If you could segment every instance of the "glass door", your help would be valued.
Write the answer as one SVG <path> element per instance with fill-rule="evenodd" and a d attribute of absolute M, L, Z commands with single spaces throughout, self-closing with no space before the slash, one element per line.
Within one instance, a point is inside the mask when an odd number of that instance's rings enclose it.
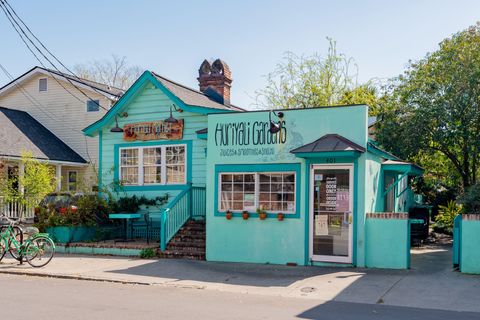
<path fill-rule="evenodd" d="M 352 166 L 314 165 L 311 169 L 310 194 L 310 256 L 313 261 L 348 263 L 352 262 L 351 256 L 352 250 L 352 214 L 353 192 L 353 170 Z"/>

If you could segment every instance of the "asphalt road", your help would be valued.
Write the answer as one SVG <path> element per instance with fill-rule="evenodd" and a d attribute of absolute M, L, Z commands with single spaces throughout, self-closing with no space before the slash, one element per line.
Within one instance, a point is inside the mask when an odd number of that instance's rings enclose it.
<path fill-rule="evenodd" d="M 26 276 L 3 275 L 0 278 L 2 318 L 11 319 L 46 319 L 50 320 L 61 319 L 105 319 L 109 320 L 134 319 L 248 319 L 317 319 L 328 320 L 397 319 L 448 320 L 480 319 L 480 313 L 453 312 L 436 310 L 340 302 L 329 302 L 323 303 L 316 300 L 277 297 L 246 294 L 235 294 L 208 290 L 185 288 L 169 288 L 158 286 L 133 285 L 75 280 L 67 280 Z"/>

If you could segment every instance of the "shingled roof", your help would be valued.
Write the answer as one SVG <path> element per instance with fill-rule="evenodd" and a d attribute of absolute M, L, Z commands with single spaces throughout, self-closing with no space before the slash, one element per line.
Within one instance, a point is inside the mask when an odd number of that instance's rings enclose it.
<path fill-rule="evenodd" d="M 239 107 L 235 106 L 231 104 L 223 104 L 219 103 L 204 93 L 188 87 L 168 79 L 153 72 L 151 72 L 155 77 L 159 81 L 170 91 L 187 105 L 204 107 L 209 108 L 225 110 L 238 111 L 246 111 Z"/>
<path fill-rule="evenodd" d="M 32 152 L 34 158 L 45 160 L 78 163 L 84 163 L 88 162 L 84 159 L 61 140 L 26 112 L 17 110 L 0 107 L 0 157 L 21 157 L 23 151 Z"/>
<path fill-rule="evenodd" d="M 302 146 L 290 151 L 292 153 L 311 153 L 328 152 L 345 151 L 349 151 L 366 152 L 365 148 L 355 143 L 340 135 L 336 134 L 327 134 L 316 140 L 308 144 Z"/>

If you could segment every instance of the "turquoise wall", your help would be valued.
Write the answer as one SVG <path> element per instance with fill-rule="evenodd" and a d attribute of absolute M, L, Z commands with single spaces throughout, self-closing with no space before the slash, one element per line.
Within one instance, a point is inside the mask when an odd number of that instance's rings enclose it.
<path fill-rule="evenodd" d="M 480 274 L 480 220 L 466 220 L 464 217 L 461 222 L 460 239 L 461 237 L 460 246 L 461 244 L 460 253 L 460 269 L 462 273 Z"/>
<path fill-rule="evenodd" d="M 356 161 L 352 158 L 344 159 L 335 157 L 306 160 L 293 155 L 288 151 L 311 142 L 327 134 L 334 133 L 339 134 L 366 148 L 367 140 L 367 122 L 368 110 L 367 106 L 361 106 L 291 110 L 285 110 L 285 125 L 287 132 L 285 144 L 266 144 L 253 145 L 251 139 L 249 145 L 220 145 L 220 136 L 216 130 L 223 125 L 231 123 L 249 123 L 251 127 L 256 122 L 268 122 L 268 112 L 256 112 L 229 114 L 209 114 L 208 119 L 207 191 L 207 243 L 206 254 L 207 260 L 268 263 L 282 264 L 292 262 L 302 265 L 309 264 L 308 245 L 309 238 L 308 195 L 308 163 L 350 163 L 356 167 L 354 188 L 356 200 L 354 207 L 354 235 L 353 264 L 364 265 L 364 235 L 363 218 L 365 214 L 365 165 L 366 157 L 364 153 Z M 299 164 L 301 173 L 297 178 L 301 192 L 297 197 L 299 208 L 295 215 L 290 217 L 286 215 L 286 219 L 280 222 L 273 218 L 262 221 L 254 214 L 246 221 L 239 217 L 227 220 L 222 213 L 217 212 L 215 202 L 217 190 L 213 187 L 216 183 L 216 166 L 221 165 L 240 169 L 247 164 Z M 255 131 L 252 135 L 259 134 Z"/>
<path fill-rule="evenodd" d="M 384 219 L 370 218 L 366 220 L 366 246 L 365 250 L 366 254 L 365 266 L 371 268 L 380 268 L 403 269 L 409 268 L 410 260 L 410 242 L 409 223 L 408 219 Z"/>
<path fill-rule="evenodd" d="M 184 132 L 182 140 L 137 141 L 130 142 L 123 140 L 123 134 L 110 132 L 111 128 L 115 125 L 114 120 L 104 127 L 100 133 L 101 141 L 101 182 L 103 186 L 113 183 L 116 172 L 118 176 L 118 148 L 126 146 L 171 144 L 182 143 L 187 144 L 187 180 L 195 185 L 205 186 L 206 174 L 206 141 L 198 139 L 196 131 L 207 127 L 207 115 L 199 114 L 185 111 L 181 113 L 174 112 L 175 118 L 184 120 Z M 146 121 L 164 120 L 170 116 L 170 107 L 173 102 L 166 94 L 152 83 L 147 81 L 138 89 L 130 100 L 125 105 L 121 112 L 128 112 L 128 118 L 118 118 L 118 122 L 121 127 L 125 124 Z M 123 191 L 129 195 L 144 195 L 151 198 L 168 193 L 172 200 L 186 185 L 159 185 L 157 186 L 124 186 Z"/>

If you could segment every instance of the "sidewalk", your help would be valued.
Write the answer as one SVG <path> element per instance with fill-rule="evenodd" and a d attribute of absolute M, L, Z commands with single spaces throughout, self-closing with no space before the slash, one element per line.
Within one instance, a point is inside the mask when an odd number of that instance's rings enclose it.
<path fill-rule="evenodd" d="M 335 301 L 378 304 L 462 311 L 480 312 L 480 305 L 477 300 L 480 295 L 480 276 L 466 275 L 451 271 L 450 263 L 451 251 L 443 247 L 435 247 L 430 249 L 412 250 L 412 270 L 384 270 L 341 268 L 298 267 L 180 260 L 147 260 L 113 257 L 57 255 L 47 267 L 36 269 L 32 268 L 27 264 L 20 267 L 16 261 L 6 258 L 0 264 L 0 273 L 35 275 L 77 279 L 119 282 L 127 283 L 213 290 L 229 292 L 315 299 L 323 301 Z"/>

